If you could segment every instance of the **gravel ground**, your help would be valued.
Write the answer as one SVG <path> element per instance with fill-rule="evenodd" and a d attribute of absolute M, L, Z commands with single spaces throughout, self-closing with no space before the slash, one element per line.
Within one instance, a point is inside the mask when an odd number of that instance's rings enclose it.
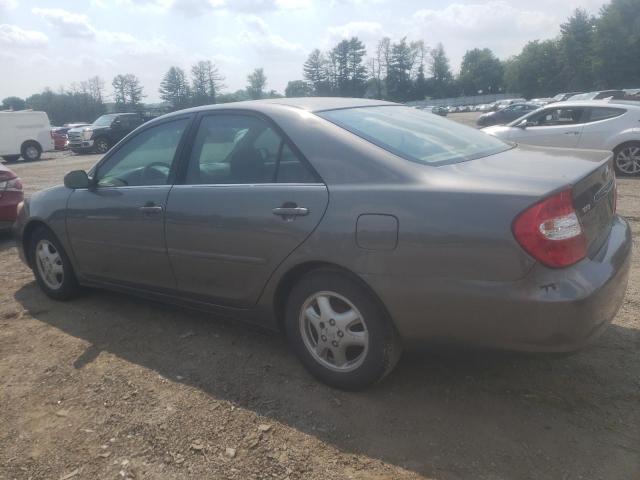
<path fill-rule="evenodd" d="M 381 384 L 361 393 L 341 393 L 317 383 L 304 371 L 278 335 L 206 315 L 103 291 L 90 291 L 73 303 L 52 302 L 37 289 L 31 273 L 18 259 L 12 239 L 0 236 L 0 383 L 0 479 L 288 479 L 590 479 L 640 479 L 640 273 L 637 245 L 626 300 L 613 324 L 595 344 L 573 355 L 521 355 L 493 352 L 438 350 L 406 354 L 393 374 Z M 91 166 L 98 157 L 54 154 L 39 162 L 11 166 L 23 179 L 28 193 L 60 182 L 65 171 Z M 631 221 L 636 237 L 640 228 L 640 180 L 623 179 L 619 183 L 619 211 Z M 476 114 L 453 114 L 450 118 L 472 122 Z"/>

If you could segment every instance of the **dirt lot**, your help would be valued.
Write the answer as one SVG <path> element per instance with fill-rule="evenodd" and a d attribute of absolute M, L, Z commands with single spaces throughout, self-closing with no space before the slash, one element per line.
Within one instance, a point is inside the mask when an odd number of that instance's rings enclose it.
<path fill-rule="evenodd" d="M 0 443 L 0 479 L 229 479 L 414 479 L 640 479 L 640 256 L 636 249 L 626 301 L 612 326 L 594 345 L 572 356 L 533 356 L 490 352 L 432 351 L 405 355 L 395 371 L 385 382 L 363 393 L 343 393 L 318 384 L 302 369 L 279 336 L 202 314 L 101 291 L 90 291 L 77 301 L 56 304 L 37 290 L 31 272 L 19 262 L 12 239 L 0 237 Z M 65 171 L 90 166 L 97 157 L 56 155 L 53 159 L 14 166 L 30 192 L 60 182 Z M 640 234 L 640 180 L 621 180 L 618 209 L 631 221 L 636 237 Z"/>

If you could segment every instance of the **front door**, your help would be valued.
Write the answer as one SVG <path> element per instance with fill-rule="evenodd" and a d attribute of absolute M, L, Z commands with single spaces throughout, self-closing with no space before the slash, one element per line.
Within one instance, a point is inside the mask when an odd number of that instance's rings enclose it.
<path fill-rule="evenodd" d="M 584 107 L 550 107 L 528 117 L 527 118 L 527 127 L 519 131 L 514 129 L 514 133 L 513 140 L 520 143 L 544 146 L 555 147 L 575 148 L 578 144 L 583 126 L 583 119 L 585 112 Z"/>
<path fill-rule="evenodd" d="M 309 236 L 323 216 L 328 200 L 327 189 L 306 161 L 267 121 L 254 116 L 238 114 L 213 114 L 202 117 L 190 154 L 183 181 L 171 190 L 167 204 L 166 223 L 167 249 L 180 291 L 189 296 L 215 304 L 245 307 L 255 303 L 271 274 L 284 259 Z"/>
<path fill-rule="evenodd" d="M 67 211 L 67 229 L 79 272 L 85 277 L 143 287 L 175 288 L 175 282 L 166 252 L 164 229 L 164 218 L 167 198 L 173 181 L 174 163 L 182 137 L 190 118 L 184 117 L 151 126 L 138 133 L 101 162 L 94 173 L 94 186 L 88 189 L 75 190 L 69 199 Z"/>

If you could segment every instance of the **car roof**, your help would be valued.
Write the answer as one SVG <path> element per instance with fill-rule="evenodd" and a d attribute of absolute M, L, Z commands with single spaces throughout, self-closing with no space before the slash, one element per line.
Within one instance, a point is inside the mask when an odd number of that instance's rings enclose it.
<path fill-rule="evenodd" d="M 555 106 L 572 107 L 614 107 L 616 106 L 625 108 L 640 109 L 640 103 L 632 100 L 628 101 L 617 99 L 608 100 L 605 99 L 601 100 L 572 100 L 561 102 L 555 102 L 544 106 L 543 108 L 551 107 Z"/>
<path fill-rule="evenodd" d="M 303 97 L 299 98 L 285 98 L 254 100 L 199 106 L 173 113 L 180 113 L 212 110 L 221 109 L 245 109 L 261 111 L 263 107 L 277 105 L 297 108 L 311 112 L 349 108 L 377 106 L 398 106 L 401 104 L 379 100 L 356 98 L 330 97 Z"/>

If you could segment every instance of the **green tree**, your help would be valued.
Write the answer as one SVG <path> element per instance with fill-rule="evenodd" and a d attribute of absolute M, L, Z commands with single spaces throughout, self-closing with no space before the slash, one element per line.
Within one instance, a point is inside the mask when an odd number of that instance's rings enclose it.
<path fill-rule="evenodd" d="M 608 4 L 602 7 L 599 18 L 595 21 L 594 46 L 594 63 L 595 79 L 598 87 L 607 88 L 636 87 L 640 81 L 640 0 L 613 0 Z"/>
<path fill-rule="evenodd" d="M 215 104 L 218 96 L 224 85 L 223 84 L 224 77 L 219 72 L 216 66 L 210 60 L 200 61 L 193 65 L 191 69 L 192 87 L 192 103 L 197 106 L 208 104 Z"/>
<path fill-rule="evenodd" d="M 264 89 L 267 83 L 267 79 L 265 74 L 263 68 L 256 68 L 247 78 L 248 84 L 247 89 L 247 93 L 251 99 L 259 99 L 263 98 L 264 93 Z"/>
<path fill-rule="evenodd" d="M 2 110 L 12 110 L 14 111 L 23 110 L 26 108 L 26 102 L 22 98 L 14 96 L 10 96 L 2 100 Z"/>
<path fill-rule="evenodd" d="M 414 60 L 414 52 L 411 47 L 407 42 L 405 36 L 400 42 L 392 44 L 389 62 L 387 68 L 386 87 L 388 98 L 394 101 L 398 101 L 403 102 L 408 100 L 412 93 L 412 81 L 411 76 Z"/>
<path fill-rule="evenodd" d="M 327 96 L 331 94 L 331 85 L 329 77 L 328 64 L 325 55 L 318 49 L 314 49 L 308 57 L 303 66 L 303 77 L 313 89 L 313 95 L 320 96 Z"/>
<path fill-rule="evenodd" d="M 140 83 L 138 77 L 133 74 L 125 74 L 125 93 L 128 104 L 133 110 L 140 110 L 142 107 L 142 98 L 144 98 L 143 88 Z"/>
<path fill-rule="evenodd" d="M 171 66 L 161 81 L 159 92 L 160 98 L 170 104 L 172 110 L 178 110 L 184 108 L 188 105 L 190 97 L 190 92 L 184 71 L 178 67 Z"/>
<path fill-rule="evenodd" d="M 310 84 L 303 80 L 295 80 L 293 81 L 289 81 L 286 87 L 285 92 L 285 97 L 305 97 L 312 96 L 314 92 L 313 88 Z"/>
<path fill-rule="evenodd" d="M 593 89 L 594 36 L 595 30 L 595 19 L 582 9 L 576 9 L 574 13 L 565 23 L 561 24 L 560 49 L 562 64 L 562 71 L 566 89 L 570 91 Z"/>
<path fill-rule="evenodd" d="M 526 44 L 521 53 L 507 62 L 507 71 L 505 75 L 507 91 L 517 92 L 528 98 L 535 97 L 544 97 L 553 95 L 566 88 L 562 77 L 562 62 L 560 45 L 557 40 L 540 41 L 536 40 Z"/>
<path fill-rule="evenodd" d="M 438 43 L 430 52 L 430 70 L 431 77 L 428 82 L 427 88 L 434 97 L 444 97 L 450 94 L 452 90 L 453 75 L 450 69 L 449 61 L 444 49 L 442 43 Z"/>
<path fill-rule="evenodd" d="M 503 85 L 504 71 L 503 66 L 499 59 L 498 59 L 489 48 L 479 49 L 475 48 L 466 52 L 462 60 L 459 80 L 461 89 L 465 95 L 476 95 L 480 91 L 485 93 L 492 92 L 498 92 Z"/>
<path fill-rule="evenodd" d="M 118 112 L 122 112 L 126 110 L 126 85 L 127 79 L 126 81 L 125 75 L 119 74 L 114 77 L 112 81 L 113 93 L 114 100 L 116 105 L 116 109 Z"/>

